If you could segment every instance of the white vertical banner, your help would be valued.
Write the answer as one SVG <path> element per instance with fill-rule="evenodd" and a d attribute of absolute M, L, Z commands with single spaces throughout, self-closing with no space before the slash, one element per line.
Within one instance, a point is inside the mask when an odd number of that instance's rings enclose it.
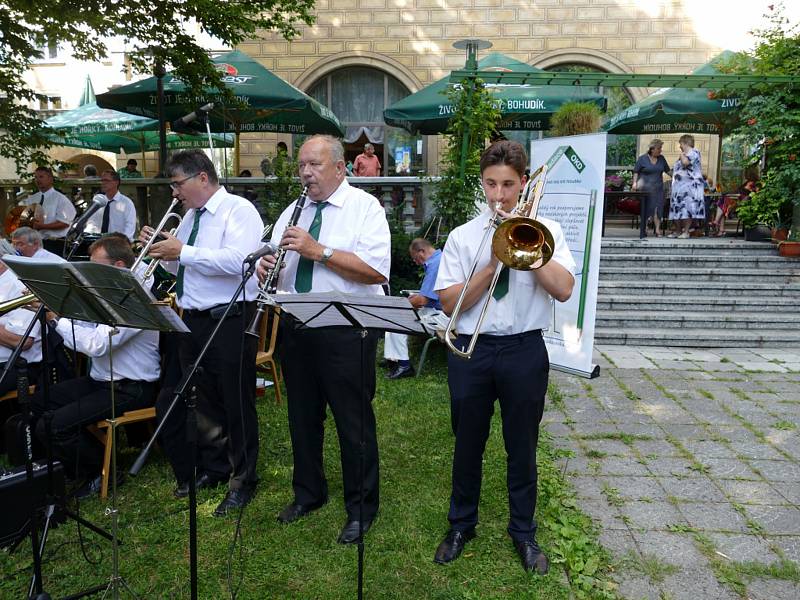
<path fill-rule="evenodd" d="M 576 263 L 575 284 L 571 298 L 565 303 L 552 301 L 552 322 L 549 330 L 543 332 L 552 368 L 588 377 L 597 377 L 600 368 L 592 364 L 603 215 L 606 149 L 607 137 L 605 133 L 594 134 L 533 140 L 531 144 L 531 173 L 544 163 L 548 164 L 547 179 L 538 215 L 557 221 L 563 229 L 567 243 Z"/>

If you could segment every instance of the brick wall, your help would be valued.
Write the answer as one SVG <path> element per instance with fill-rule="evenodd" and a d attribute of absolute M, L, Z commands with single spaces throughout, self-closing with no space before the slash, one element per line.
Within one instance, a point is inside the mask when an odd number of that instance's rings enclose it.
<path fill-rule="evenodd" d="M 316 4 L 317 23 L 311 27 L 304 27 L 299 38 L 289 43 L 272 33 L 265 33 L 258 39 L 241 44 L 238 48 L 257 59 L 284 79 L 305 90 L 322 74 L 340 65 L 353 65 L 361 61 L 391 73 L 414 91 L 448 74 L 451 69 L 464 66 L 464 53 L 451 47 L 453 42 L 461 38 L 475 37 L 492 41 L 493 49 L 535 66 L 552 66 L 562 62 L 585 62 L 607 70 L 647 73 L 686 73 L 707 61 L 723 49 L 702 41 L 685 14 L 684 1 L 645 2 L 612 0 L 319 0 Z M 242 135 L 242 168 L 256 169 L 264 153 L 273 153 L 277 135 Z M 698 135 L 698 145 L 705 156 L 715 161 L 716 138 Z M 429 142 L 429 155 L 436 156 L 437 144 L 435 138 Z M 631 90 L 635 98 L 642 98 L 649 90 Z"/>

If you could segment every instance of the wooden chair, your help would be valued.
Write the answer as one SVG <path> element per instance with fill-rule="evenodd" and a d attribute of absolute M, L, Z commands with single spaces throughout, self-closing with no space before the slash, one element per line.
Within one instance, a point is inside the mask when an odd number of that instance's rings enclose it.
<path fill-rule="evenodd" d="M 280 313 L 280 307 L 270 308 L 265 318 L 261 319 L 259 338 L 258 350 L 256 358 L 256 369 L 257 373 L 270 373 L 272 377 L 276 403 L 280 405 L 282 401 L 282 396 L 280 386 L 281 379 L 279 369 L 274 357 Z M 269 332 L 269 339 L 266 338 Z"/>
<path fill-rule="evenodd" d="M 0 402 L 17 399 L 17 390 L 13 390 L 8 392 L 0 397 Z M 35 386 L 31 385 L 29 388 L 29 396 L 34 394 L 35 390 Z"/>
<path fill-rule="evenodd" d="M 103 499 L 107 498 L 110 472 L 112 451 L 113 452 L 111 430 L 112 425 L 110 420 L 106 419 L 89 426 L 89 430 L 104 445 L 104 454 L 102 472 L 102 482 L 100 496 Z M 116 418 L 116 428 L 133 423 L 148 421 L 154 421 L 156 417 L 156 412 L 154 407 L 150 407 L 126 412 Z M 153 428 L 151 423 L 151 434 Z"/>

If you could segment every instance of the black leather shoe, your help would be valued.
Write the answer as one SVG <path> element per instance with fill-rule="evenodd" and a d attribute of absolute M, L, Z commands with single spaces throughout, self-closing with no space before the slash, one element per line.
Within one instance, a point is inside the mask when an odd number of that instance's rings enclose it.
<path fill-rule="evenodd" d="M 360 522 L 357 520 L 349 520 L 344 526 L 337 540 L 338 544 L 350 544 L 359 541 L 359 530 Z M 361 533 L 366 534 L 371 527 L 372 521 L 364 521 Z"/>
<path fill-rule="evenodd" d="M 293 502 L 287 505 L 278 515 L 277 519 L 280 523 L 287 524 L 291 523 L 312 512 L 324 506 L 327 501 L 327 498 L 321 502 L 309 505 L 303 505 Z"/>
<path fill-rule="evenodd" d="M 386 375 L 386 379 L 396 379 L 409 377 L 413 377 L 415 373 L 414 369 L 411 365 L 405 366 L 398 365 L 395 369 Z"/>
<path fill-rule="evenodd" d="M 213 477 L 207 473 L 203 473 L 196 479 L 196 491 L 206 488 L 211 488 L 216 487 L 226 480 L 222 478 Z M 173 494 L 176 498 L 181 498 L 188 497 L 189 493 L 189 482 L 178 483 L 178 486 L 174 489 Z"/>
<path fill-rule="evenodd" d="M 254 489 L 246 488 L 240 488 L 236 489 L 229 489 L 225 497 L 215 510 L 213 514 L 217 517 L 226 516 L 230 511 L 244 507 L 248 505 L 252 499 L 255 493 Z"/>
<path fill-rule="evenodd" d="M 535 572 L 540 575 L 546 574 L 549 569 L 549 562 L 546 556 L 535 541 L 524 541 L 522 542 L 514 542 L 515 547 L 521 559 L 523 567 L 526 571 Z"/>
<path fill-rule="evenodd" d="M 451 529 L 447 533 L 445 537 L 438 547 L 434 558 L 434 562 L 440 564 L 447 564 L 458 558 L 462 552 L 466 543 L 476 537 L 475 528 L 463 532 Z"/>

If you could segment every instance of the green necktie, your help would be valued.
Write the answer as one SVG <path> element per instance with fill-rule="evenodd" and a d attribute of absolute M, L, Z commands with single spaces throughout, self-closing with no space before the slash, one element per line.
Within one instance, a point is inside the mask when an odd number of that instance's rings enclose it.
<path fill-rule="evenodd" d="M 492 296 L 498 301 L 504 297 L 508 293 L 509 287 L 509 274 L 510 272 L 508 267 L 504 266 L 501 271 L 499 276 L 494 290 Z"/>
<path fill-rule="evenodd" d="M 186 244 L 192 246 L 196 240 L 199 230 L 200 219 L 205 210 L 205 208 L 199 210 L 195 210 L 193 226 Z M 178 269 L 176 280 L 176 291 L 178 298 L 182 297 L 183 291 L 184 266 L 181 264 Z"/>
<path fill-rule="evenodd" d="M 305 293 L 310 291 L 312 287 L 314 260 L 301 257 L 298 263 L 295 282 L 295 290 L 299 293 Z M 316 207 L 316 211 L 308 232 L 312 236 L 314 240 L 318 240 L 322 221 L 322 210 L 329 204 L 326 202 L 319 202 Z"/>

